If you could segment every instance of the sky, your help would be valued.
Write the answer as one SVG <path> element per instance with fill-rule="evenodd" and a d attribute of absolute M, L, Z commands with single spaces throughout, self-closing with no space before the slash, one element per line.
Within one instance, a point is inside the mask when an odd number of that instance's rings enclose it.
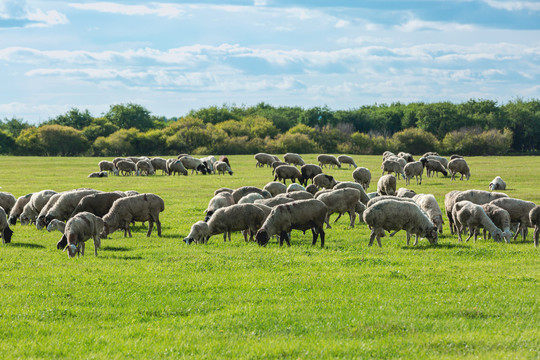
<path fill-rule="evenodd" d="M 502 104 L 520 98 L 527 100 L 540 98 L 540 1 L 474 0 L 426 0 L 408 1 L 386 0 L 358 1 L 350 0 L 286 0 L 170 1 L 70 1 L 0 0 L 0 119 L 16 118 L 36 124 L 65 113 L 72 108 L 88 109 L 93 116 L 102 116 L 113 104 L 139 103 L 156 116 L 179 117 L 194 109 L 216 105 L 249 106 L 262 102 L 276 106 L 327 106 L 332 109 L 352 109 L 372 104 L 449 101 L 457 103 L 473 99 L 490 99 Z"/>

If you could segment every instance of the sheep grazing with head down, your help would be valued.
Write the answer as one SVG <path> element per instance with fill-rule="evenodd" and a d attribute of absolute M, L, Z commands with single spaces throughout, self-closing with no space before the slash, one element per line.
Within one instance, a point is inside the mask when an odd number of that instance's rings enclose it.
<path fill-rule="evenodd" d="M 408 198 L 412 198 L 416 195 L 417 195 L 415 191 L 404 188 L 399 188 L 394 196 Z"/>
<path fill-rule="evenodd" d="M 221 192 L 214 196 L 210 201 L 206 210 L 205 209 L 206 214 L 204 222 L 207 222 L 218 209 L 230 206 L 235 204 L 234 198 L 231 193 L 225 192 Z"/>
<path fill-rule="evenodd" d="M 138 176 L 137 172 L 136 163 L 130 160 L 121 160 L 116 163 L 116 165 L 120 173 L 124 176 L 128 175 L 132 175 L 132 173 L 134 173 Z"/>
<path fill-rule="evenodd" d="M 179 159 L 187 170 L 191 169 L 192 170 L 191 174 L 193 174 L 195 171 L 197 175 L 200 171 L 203 175 L 206 175 L 209 171 L 209 170 L 205 164 L 199 159 L 195 158 L 191 156 L 184 156 Z"/>
<path fill-rule="evenodd" d="M 70 191 L 64 192 L 58 199 L 54 205 L 50 208 L 45 217 L 45 226 L 53 219 L 58 219 L 62 221 L 67 221 L 77 206 L 81 199 L 88 195 L 99 193 L 100 191 L 92 189 L 78 189 Z"/>
<path fill-rule="evenodd" d="M 305 187 L 297 183 L 291 183 L 287 188 L 286 192 L 289 193 L 295 191 L 306 191 Z"/>
<path fill-rule="evenodd" d="M 223 155 L 221 157 L 220 155 L 219 161 L 225 162 L 232 170 L 232 167 L 229 160 L 227 156 Z"/>
<path fill-rule="evenodd" d="M 417 161 L 413 162 L 407 163 L 403 169 L 404 175 L 405 175 L 406 185 L 410 185 L 410 179 L 415 177 L 417 185 L 422 183 L 422 177 L 424 169 L 424 164 L 420 161 Z"/>
<path fill-rule="evenodd" d="M 386 160 L 385 159 L 381 166 L 383 176 L 385 172 L 390 173 L 388 174 L 395 173 L 398 179 L 399 179 L 400 175 L 404 178 L 406 178 L 404 172 L 404 170 L 401 164 L 397 161 L 389 159 Z"/>
<path fill-rule="evenodd" d="M 113 162 L 105 160 L 103 160 L 98 163 L 98 164 L 100 171 L 101 172 L 105 171 L 107 172 L 118 176 L 119 174 L 118 170 Z"/>
<path fill-rule="evenodd" d="M 432 178 L 433 174 L 437 174 L 437 178 L 439 172 L 445 176 L 449 175 L 446 169 L 442 163 L 437 160 L 433 159 L 421 158 L 420 160 L 423 164 L 426 170 L 427 176 Z"/>
<path fill-rule="evenodd" d="M 445 158 L 438 155 L 428 155 L 426 158 L 429 160 L 434 160 L 438 161 L 442 164 L 444 168 L 448 168 L 448 160 Z"/>
<path fill-rule="evenodd" d="M 470 170 L 468 165 L 464 158 L 457 158 L 452 160 L 448 163 L 448 169 L 451 175 L 451 180 L 455 180 L 455 177 L 457 173 L 461 173 L 461 177 L 460 180 L 463 180 L 464 175 L 467 181 L 470 177 Z"/>
<path fill-rule="evenodd" d="M 325 174 L 317 174 L 313 179 L 313 184 L 317 186 L 319 188 L 323 188 L 330 189 L 334 187 L 337 183 L 337 182 L 333 176 Z"/>
<path fill-rule="evenodd" d="M 156 174 L 150 159 L 143 159 L 136 163 L 136 170 L 139 175 L 143 175 L 148 176 Z"/>
<path fill-rule="evenodd" d="M 57 244 L 57 248 L 67 250 L 68 254 L 70 258 L 80 255 L 84 256 L 85 246 L 86 240 L 92 238 L 94 242 L 94 253 L 96 257 L 98 255 L 97 250 L 101 245 L 100 233 L 102 232 L 104 225 L 104 221 L 99 217 L 87 212 L 83 212 L 78 214 L 67 222 L 65 228 L 64 233 L 61 239 Z"/>
<path fill-rule="evenodd" d="M 377 239 L 378 245 L 382 246 L 380 238 L 385 236 L 385 231 L 393 231 L 405 230 L 407 234 L 407 245 L 409 245 L 411 235 L 416 235 L 415 246 L 418 241 L 418 237 L 426 237 L 431 244 L 436 244 L 438 239 L 437 228 L 417 205 L 402 200 L 397 200 L 389 199 L 380 201 L 373 205 L 368 207 L 364 212 L 364 222 L 372 228 L 368 246 L 372 246 L 374 240 Z"/>
<path fill-rule="evenodd" d="M 99 217 L 103 217 L 104 215 L 108 213 L 113 204 L 117 199 L 126 197 L 126 193 L 116 192 L 100 192 L 98 193 L 90 194 L 82 197 L 71 214 L 70 218 L 81 212 L 89 212 Z"/>
<path fill-rule="evenodd" d="M 15 225 L 18 219 L 22 213 L 24 208 L 28 203 L 30 200 L 33 193 L 30 193 L 19 197 L 9 213 L 8 223 L 11 225 Z"/>
<path fill-rule="evenodd" d="M 191 243 L 206 243 L 209 236 L 209 229 L 208 224 L 204 221 L 198 221 L 193 224 L 188 235 L 184 240 L 188 245 Z"/>
<path fill-rule="evenodd" d="M 271 166 L 272 166 L 273 170 L 272 171 L 272 175 L 276 174 L 275 173 L 275 171 L 278 166 L 285 165 L 289 165 L 288 163 L 280 161 L 274 161 Z"/>
<path fill-rule="evenodd" d="M 7 214 L 9 214 L 11 210 L 14 206 L 17 200 L 14 195 L 8 192 L 0 192 L 0 207 L 2 207 L 6 213 Z"/>
<path fill-rule="evenodd" d="M 327 154 L 320 154 L 322 155 L 318 155 L 317 160 L 321 168 L 326 167 L 324 166 L 328 165 L 332 167 L 336 166 L 341 169 L 341 164 L 335 156 Z"/>
<path fill-rule="evenodd" d="M 312 245 L 315 245 L 319 236 L 321 237 L 321 247 L 324 247 L 325 233 L 323 227 L 326 218 L 327 208 L 323 202 L 314 199 L 296 201 L 274 207 L 272 211 L 256 235 L 256 239 L 259 245 L 265 246 L 273 235 L 279 235 L 280 239 L 280 247 L 285 240 L 290 247 L 289 233 L 294 229 L 304 231 L 311 229 L 313 236 Z"/>
<path fill-rule="evenodd" d="M 163 158 L 159 157 L 155 157 L 150 160 L 151 164 L 154 169 L 154 171 L 160 170 L 162 171 L 162 175 L 167 174 L 168 174 L 167 164 L 167 160 Z"/>
<path fill-rule="evenodd" d="M 506 188 L 506 184 L 500 176 L 498 176 L 494 178 L 494 179 L 489 185 L 489 189 L 490 191 L 501 190 L 505 190 Z"/>
<path fill-rule="evenodd" d="M 104 228 L 101 236 L 104 238 L 109 234 L 119 229 L 124 229 L 124 237 L 128 236 L 132 237 L 129 225 L 134 221 L 138 221 L 143 222 L 148 221 L 149 225 L 147 234 L 148 238 L 152 233 L 154 222 L 156 224 L 158 236 L 161 236 L 161 223 L 159 219 L 159 213 L 164 211 L 164 202 L 162 198 L 155 194 L 147 193 L 118 199 L 114 202 L 108 213 L 103 217 L 104 223 Z"/>
<path fill-rule="evenodd" d="M 334 213 L 338 213 L 341 214 L 347 212 L 350 218 L 350 227 L 354 228 L 356 209 L 357 203 L 360 202 L 360 191 L 352 188 L 343 188 L 316 195 L 316 199 L 321 201 L 328 207 L 327 215 L 325 219 L 328 228 L 331 228 L 329 221 L 330 216 Z"/>
<path fill-rule="evenodd" d="M 534 228 L 534 243 L 535 247 L 538 247 L 539 242 L 540 228 L 540 206 L 536 206 L 530 211 L 529 216 L 529 220 L 531 224 Z"/>
<path fill-rule="evenodd" d="M 52 190 L 41 190 L 41 191 L 34 193 L 31 197 L 29 201 L 24 207 L 22 212 L 20 215 L 20 220 L 22 225 L 27 225 L 31 223 L 35 223 L 38 216 L 43 207 L 44 207 L 52 196 L 56 194 L 56 192 Z"/>
<path fill-rule="evenodd" d="M 388 174 L 387 175 L 383 175 L 379 180 L 377 186 L 377 194 L 382 195 L 395 195 L 396 189 L 396 185 L 397 181 L 395 176 Z"/>
<path fill-rule="evenodd" d="M 233 176 L 233 172 L 230 167 L 227 163 L 220 161 L 218 161 L 214 163 L 214 169 L 218 171 L 218 175 L 222 175 L 221 174 L 225 175 L 226 171 L 229 175 Z"/>
<path fill-rule="evenodd" d="M 505 210 L 495 205 L 489 203 L 487 204 L 483 204 L 482 207 L 486 214 L 490 219 L 498 228 L 502 230 L 502 235 L 505 241 L 505 242 L 509 243 L 511 238 L 512 238 L 512 234 L 510 229 L 511 225 L 511 221 L 510 214 Z M 484 239 L 487 239 L 486 229 L 484 227 L 484 234 L 483 232 Z"/>
<path fill-rule="evenodd" d="M 399 157 L 404 159 L 408 163 L 413 162 L 415 161 L 413 157 L 410 153 L 402 152 L 400 152 L 396 155 Z"/>
<path fill-rule="evenodd" d="M 359 184 L 358 183 L 345 181 L 346 182 L 340 182 L 336 184 L 333 188 L 334 190 L 348 188 L 352 188 L 358 190 L 360 193 L 360 202 L 361 202 L 365 205 L 367 205 L 369 198 L 365 191 L 364 190 L 363 186 Z"/>
<path fill-rule="evenodd" d="M 256 167 L 264 167 L 265 164 L 269 168 L 275 160 L 276 162 L 276 159 L 273 155 L 265 153 L 258 153 L 254 155 L 255 160 L 257 160 Z"/>
<path fill-rule="evenodd" d="M 341 155 L 337 158 L 340 164 L 349 164 L 349 170 L 352 165 L 356 170 L 357 166 L 352 157 L 347 155 Z"/>
<path fill-rule="evenodd" d="M 303 166 L 305 163 L 301 156 L 299 154 L 293 153 L 286 153 L 284 156 L 284 161 L 289 164 L 291 164 L 297 166 Z"/>
<path fill-rule="evenodd" d="M 271 198 L 272 196 L 268 191 L 260 189 L 260 188 L 253 186 L 243 186 L 233 191 L 232 194 L 233 198 L 236 204 L 237 202 L 244 196 L 250 193 L 257 193 L 261 194 L 264 198 Z"/>
<path fill-rule="evenodd" d="M 282 180 L 285 185 L 286 183 L 286 179 L 290 179 L 293 183 L 295 183 L 297 178 L 301 183 L 302 179 L 302 175 L 301 173 L 295 166 L 291 165 L 281 165 L 275 168 L 275 174 L 274 181 L 281 180 Z"/>
<path fill-rule="evenodd" d="M 215 157 L 210 155 L 210 156 L 205 157 L 200 159 L 205 165 L 208 170 L 208 173 L 213 174 L 215 174 L 215 164 L 217 161 Z"/>
<path fill-rule="evenodd" d="M 352 176 L 354 181 L 361 184 L 364 188 L 364 190 L 368 190 L 371 180 L 371 175 L 370 170 L 364 167 L 358 167 L 353 171 Z"/>
<path fill-rule="evenodd" d="M 428 217 L 438 229 L 439 233 L 443 234 L 443 226 L 444 222 L 443 220 L 442 213 L 437 202 L 435 198 L 432 194 L 417 194 L 412 198 L 421 209 L 425 212 Z"/>
<path fill-rule="evenodd" d="M 263 189 L 264 190 L 268 191 L 272 196 L 275 196 L 282 193 L 286 193 L 287 191 L 287 186 L 281 183 L 282 182 L 273 181 L 266 184 Z"/>
<path fill-rule="evenodd" d="M 57 219 L 53 219 L 47 226 L 47 231 L 50 232 L 55 231 L 55 230 L 60 232 L 63 234 L 65 230 L 66 223 Z"/>
<path fill-rule="evenodd" d="M 38 230 L 40 230 L 47 226 L 48 224 L 45 219 L 49 211 L 56 203 L 60 197 L 63 193 L 62 191 L 62 193 L 58 193 L 51 196 L 47 202 L 43 207 L 37 216 L 35 223 Z"/>
<path fill-rule="evenodd" d="M 483 228 L 489 231 L 494 240 L 498 242 L 503 240 L 503 232 L 491 220 L 487 215 L 481 205 L 475 204 L 469 201 L 460 201 L 455 203 L 452 211 L 452 215 L 456 224 L 459 241 L 462 241 L 461 234 L 465 227 L 467 227 L 469 231 L 469 235 L 466 241 L 468 241 L 474 234 L 474 241 L 476 241 L 478 230 L 479 228 Z"/>
<path fill-rule="evenodd" d="M 515 240 L 521 232 L 523 242 L 525 241 L 528 233 L 528 227 L 532 227 L 530 222 L 529 215 L 531 211 L 536 205 L 532 202 L 513 198 L 504 197 L 491 201 L 490 203 L 508 211 L 512 223 L 519 223 L 519 227 L 515 234 L 513 239 Z"/>
<path fill-rule="evenodd" d="M 180 160 L 172 158 L 166 160 L 166 164 L 168 176 L 172 174 L 174 177 L 177 173 L 185 176 L 189 175 L 187 170 L 184 166 L 181 160 Z"/>
<path fill-rule="evenodd" d="M 302 182 L 301 180 L 302 185 L 307 186 L 307 183 L 309 179 L 311 179 L 313 184 L 313 178 L 317 175 L 322 173 L 322 170 L 320 166 L 313 164 L 306 164 L 302 166 L 300 170 L 302 175 Z"/>
<path fill-rule="evenodd" d="M 1 206 L 0 209 L 0 235 L 4 244 L 12 242 L 11 241 L 11 240 L 13 232 L 9 227 L 9 225 L 7 221 L 7 216 L 5 211 Z"/>

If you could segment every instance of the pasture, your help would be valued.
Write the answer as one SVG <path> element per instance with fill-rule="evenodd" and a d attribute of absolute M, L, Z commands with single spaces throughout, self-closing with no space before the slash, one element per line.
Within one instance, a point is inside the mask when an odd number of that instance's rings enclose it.
<path fill-rule="evenodd" d="M 165 211 L 160 215 L 164 237 L 145 237 L 146 229 L 137 224 L 129 240 L 119 231 L 103 241 L 98 257 L 93 256 L 93 241 L 87 241 L 86 257 L 70 259 L 55 247 L 61 233 L 40 231 L 33 226 L 14 225 L 12 243 L 0 247 L 0 352 L 3 358 L 267 358 L 309 359 L 318 358 L 387 358 L 482 359 L 505 358 L 536 359 L 540 357 L 540 249 L 533 248 L 531 228 L 527 242 L 497 243 L 480 238 L 477 242 L 458 243 L 457 236 L 450 236 L 447 220 L 437 247 L 422 239 L 417 247 L 406 246 L 404 232 L 382 239 L 383 248 L 367 247 L 369 231 L 364 223 L 348 230 L 346 215 L 327 232 L 326 247 L 311 246 L 311 234 L 293 231 L 290 248 L 278 246 L 273 240 L 264 249 L 255 243 L 245 243 L 241 234 L 233 234 L 232 242 L 224 243 L 221 236 L 213 236 L 208 244 L 186 246 L 183 241 L 193 223 L 204 218 L 204 209 L 218 187 L 263 186 L 273 179 L 270 168 L 256 168 L 253 156 L 230 156 L 234 176 L 210 175 L 89 178 L 85 176 L 97 169 L 98 158 L 0 157 L 1 190 L 19 196 L 44 189 L 62 191 L 85 186 L 105 191 L 126 190 L 155 193 L 165 200 Z M 468 159 L 472 179 L 465 181 L 425 177 L 421 186 L 412 181 L 408 189 L 434 194 L 444 210 L 444 194 L 452 190 L 484 189 L 497 174 L 508 183 L 507 195 L 540 203 L 538 157 L 473 157 Z M 353 156 L 357 164 L 370 169 L 373 177 L 369 191 L 375 191 L 381 163 L 381 156 Z M 324 169 L 340 181 L 352 181 L 350 169 Z M 302 156 L 308 162 L 315 162 L 316 154 Z M 405 187 L 405 181 L 398 179 L 398 187 Z"/>

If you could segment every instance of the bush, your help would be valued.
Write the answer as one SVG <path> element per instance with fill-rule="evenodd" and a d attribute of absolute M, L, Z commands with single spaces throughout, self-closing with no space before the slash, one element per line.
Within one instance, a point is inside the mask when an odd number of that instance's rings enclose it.
<path fill-rule="evenodd" d="M 480 128 L 465 128 L 448 133 L 443 140 L 443 148 L 445 153 L 457 153 L 463 155 L 501 155 L 506 153 L 511 149 L 513 133 L 509 130 L 499 131 L 494 129 L 483 132 Z"/>
<path fill-rule="evenodd" d="M 98 137 L 94 143 L 94 152 L 96 155 L 109 156 L 130 156 L 138 155 L 138 144 L 141 132 L 134 128 L 128 130 L 122 129 L 114 133 L 107 137 Z"/>
<path fill-rule="evenodd" d="M 389 141 L 389 147 L 392 151 L 397 152 L 403 151 L 413 154 L 422 154 L 429 151 L 438 151 L 440 144 L 436 137 L 432 134 L 424 130 L 417 128 L 411 128 L 395 133 Z"/>

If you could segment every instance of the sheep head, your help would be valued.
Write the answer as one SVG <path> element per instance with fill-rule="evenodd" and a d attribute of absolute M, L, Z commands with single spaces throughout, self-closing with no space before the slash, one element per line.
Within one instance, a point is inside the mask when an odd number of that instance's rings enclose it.
<path fill-rule="evenodd" d="M 9 227 L 10 226 L 6 226 L 3 231 L 2 235 L 3 241 L 3 243 L 10 243 L 13 232 Z"/>
<path fill-rule="evenodd" d="M 256 234 L 255 238 L 256 238 L 257 243 L 261 246 L 266 246 L 269 241 L 270 238 L 266 230 L 262 229 L 260 229 Z"/>
<path fill-rule="evenodd" d="M 67 249 L 68 257 L 71 258 L 75 257 L 75 255 L 79 254 L 79 247 L 74 244 L 69 244 L 63 249 L 64 253 Z"/>
<path fill-rule="evenodd" d="M 425 236 L 432 245 L 437 244 L 438 240 L 437 226 L 433 226 L 427 231 Z"/>

